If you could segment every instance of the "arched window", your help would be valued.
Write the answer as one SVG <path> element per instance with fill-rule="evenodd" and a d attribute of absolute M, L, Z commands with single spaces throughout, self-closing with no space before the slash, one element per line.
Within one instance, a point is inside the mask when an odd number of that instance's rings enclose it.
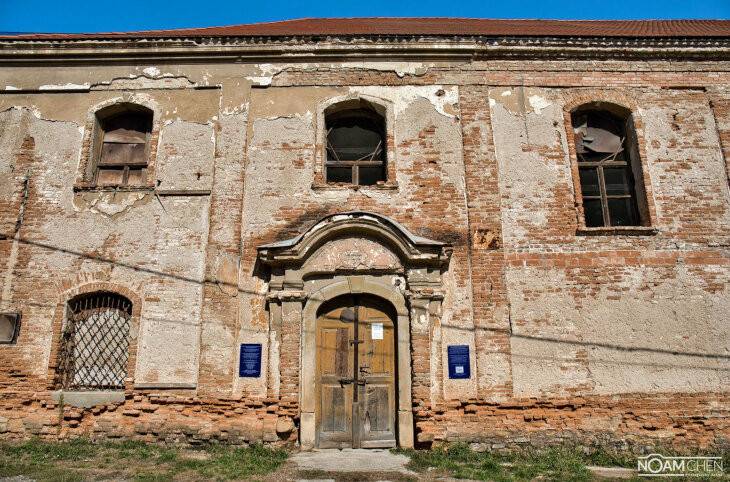
<path fill-rule="evenodd" d="M 386 150 L 385 119 L 373 105 L 363 100 L 334 105 L 325 111 L 326 149 L 325 175 L 327 182 L 361 185 L 373 185 L 386 180 Z"/>
<path fill-rule="evenodd" d="M 96 185 L 103 186 L 142 186 L 146 184 L 146 180 L 149 151 L 148 144 L 152 128 L 153 112 L 145 107 L 134 104 L 118 104 L 97 112 L 98 133 L 95 154 L 96 161 L 94 177 Z"/>
<path fill-rule="evenodd" d="M 586 227 L 606 227 L 637 226 L 645 223 L 644 208 L 644 190 L 637 143 L 629 111 L 617 106 L 607 109 L 594 103 L 577 108 L 572 114 L 572 121 L 585 220 Z"/>
<path fill-rule="evenodd" d="M 62 334 L 57 374 L 59 388 L 77 390 L 123 389 L 128 369 L 132 302 L 119 294 L 108 292 L 95 292 L 78 296 L 69 301 L 67 305 L 66 317 Z"/>

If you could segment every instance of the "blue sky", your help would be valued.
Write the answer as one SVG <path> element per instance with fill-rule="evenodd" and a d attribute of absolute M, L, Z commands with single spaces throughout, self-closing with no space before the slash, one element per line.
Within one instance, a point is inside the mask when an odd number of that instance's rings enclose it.
<path fill-rule="evenodd" d="M 59 0 L 0 0 L 0 31 L 49 32 L 91 32 L 214 26 L 309 17 L 391 16 L 510 18 L 600 19 L 640 19 L 699 18 L 730 19 L 730 0 L 447 0 L 342 0 L 336 1 L 298 0 L 114 0 L 110 1 L 88 0 L 63 1 Z"/>

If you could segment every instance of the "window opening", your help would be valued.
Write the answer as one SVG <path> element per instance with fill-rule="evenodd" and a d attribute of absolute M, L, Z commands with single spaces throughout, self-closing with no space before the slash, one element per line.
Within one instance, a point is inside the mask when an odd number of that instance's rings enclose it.
<path fill-rule="evenodd" d="M 326 119 L 326 156 L 325 169 L 327 182 L 361 185 L 372 185 L 384 182 L 387 176 L 386 169 L 385 128 L 383 118 L 375 112 L 367 109 L 352 109 L 329 114 Z"/>
<path fill-rule="evenodd" d="M 627 144 L 626 121 L 606 112 L 591 110 L 577 113 L 573 115 L 575 142 L 583 201 L 586 227 L 619 226 L 634 226 L 639 224 L 639 214 L 637 204 L 634 175 L 632 171 L 631 158 Z"/>
<path fill-rule="evenodd" d="M 68 303 L 65 326 L 62 334 L 59 367 L 59 388 L 84 390 L 123 389 L 126 376 L 129 356 L 129 335 L 131 323 L 132 303 L 124 297 L 113 293 L 98 292 L 75 298 Z"/>

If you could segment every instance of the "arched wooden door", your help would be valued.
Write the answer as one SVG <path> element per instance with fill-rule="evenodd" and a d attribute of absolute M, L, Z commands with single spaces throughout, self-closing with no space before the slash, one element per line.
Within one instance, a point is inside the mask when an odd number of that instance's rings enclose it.
<path fill-rule="evenodd" d="M 396 341 L 393 309 L 388 303 L 376 297 L 364 295 L 346 295 L 324 303 L 318 312 L 317 327 L 317 411 L 316 415 L 317 431 L 317 443 L 320 448 L 379 448 L 396 446 L 395 426 L 397 401 L 396 396 L 397 392 L 395 372 L 396 362 Z"/>

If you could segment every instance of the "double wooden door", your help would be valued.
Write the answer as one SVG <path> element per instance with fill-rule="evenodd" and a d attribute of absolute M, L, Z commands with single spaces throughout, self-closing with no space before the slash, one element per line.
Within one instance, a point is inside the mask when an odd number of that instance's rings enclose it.
<path fill-rule="evenodd" d="M 392 447 L 396 445 L 395 427 L 396 401 L 395 371 L 396 361 L 394 319 L 388 304 L 376 298 L 362 295 L 337 298 L 323 305 L 317 320 L 317 443 L 320 448 L 371 448 Z"/>

